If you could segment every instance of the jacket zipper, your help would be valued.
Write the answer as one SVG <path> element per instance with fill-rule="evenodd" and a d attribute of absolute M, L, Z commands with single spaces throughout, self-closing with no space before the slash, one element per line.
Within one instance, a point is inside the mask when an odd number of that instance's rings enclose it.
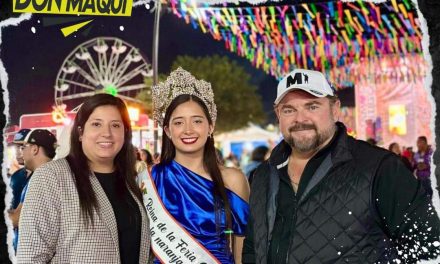
<path fill-rule="evenodd" d="M 279 263 L 279 256 L 278 258 L 279 254 L 278 256 L 279 252 L 280 242 L 278 239 L 277 244 L 276 255 L 275 259 L 278 260 L 273 263 L 276 263 L 274 264 Z M 281 218 L 282 222 L 282 225 L 284 225 L 284 222 L 285 220 L 283 216 L 281 216 L 282 220 Z"/>
<path fill-rule="evenodd" d="M 294 225 L 293 226 L 291 230 L 289 242 L 287 249 L 287 251 L 285 263 L 288 264 L 289 259 L 290 247 L 291 246 L 294 235 L 296 228 L 297 208 L 298 210 L 298 201 L 299 200 L 295 199 L 295 209 L 293 214 L 291 218 L 291 222 L 290 225 Z"/>
<path fill-rule="evenodd" d="M 297 206 L 298 202 L 296 198 L 295 199 L 295 209 L 292 216 L 287 219 L 290 219 L 291 220 L 289 224 L 289 229 L 293 225 L 293 229 L 290 230 L 290 237 L 288 243 L 286 254 L 286 258 L 284 263 L 288 264 L 289 256 L 290 244 L 291 246 L 293 235 L 294 233 L 296 228 L 296 224 L 294 224 L 296 222 L 296 218 Z M 277 257 L 275 258 L 277 261 L 273 263 L 283 263 L 281 257 L 283 256 L 279 256 L 279 250 L 280 242 L 279 240 L 277 244 L 277 249 L 276 251 Z M 284 225 L 285 218 L 281 216 L 282 218 L 282 225 Z"/>

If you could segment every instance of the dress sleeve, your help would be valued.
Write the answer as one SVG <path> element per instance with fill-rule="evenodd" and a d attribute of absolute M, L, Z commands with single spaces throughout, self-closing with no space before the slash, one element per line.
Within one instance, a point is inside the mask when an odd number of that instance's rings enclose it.
<path fill-rule="evenodd" d="M 44 165 L 35 171 L 29 183 L 29 187 L 25 199 L 21 213 L 19 223 L 19 239 L 17 257 L 17 263 L 27 263 L 31 264 L 42 263 L 49 263 L 55 254 L 57 244 L 60 226 L 60 189 L 56 173 L 48 166 Z"/>
<path fill-rule="evenodd" d="M 234 235 L 243 236 L 245 235 L 246 228 L 249 214 L 249 204 L 241 198 L 235 194 L 233 193 L 229 193 L 231 194 L 230 198 L 233 222 L 233 227 L 232 227 L 234 234 Z"/>

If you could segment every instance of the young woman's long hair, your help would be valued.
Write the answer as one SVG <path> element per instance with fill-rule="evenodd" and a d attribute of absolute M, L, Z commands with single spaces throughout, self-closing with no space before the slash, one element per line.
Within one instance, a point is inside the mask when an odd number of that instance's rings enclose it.
<path fill-rule="evenodd" d="M 222 177 L 218 161 L 217 154 L 214 144 L 214 138 L 212 134 L 207 140 L 204 147 L 203 162 L 205 170 L 208 172 L 212 179 L 214 187 L 214 194 L 216 217 L 216 221 L 217 229 L 219 230 L 220 221 L 219 217 L 223 207 L 226 215 L 226 223 L 227 229 L 232 230 L 232 219 L 230 203 L 227 197 L 226 190 Z M 210 125 L 213 125 L 208 109 L 201 99 L 196 96 L 185 94 L 176 97 L 167 108 L 164 119 L 164 127 L 169 125 L 171 115 L 176 108 L 183 103 L 190 101 L 195 102 L 200 105 Z M 176 152 L 175 147 L 170 139 L 167 137 L 163 127 L 162 149 L 160 163 L 162 165 L 169 164 L 175 157 Z M 230 246 L 234 242 L 230 240 L 230 236 L 226 235 Z M 233 245 L 230 251 L 232 251 Z"/>
<path fill-rule="evenodd" d="M 102 106 L 115 106 L 118 110 L 121 116 L 124 127 L 124 142 L 122 148 L 116 156 L 114 162 L 116 175 L 116 190 L 119 195 L 124 195 L 127 185 L 142 203 L 141 193 L 135 181 L 136 172 L 135 169 L 135 158 L 131 142 L 132 138 L 132 133 L 129 116 L 125 103 L 121 99 L 108 94 L 97 94 L 85 100 L 76 116 L 72 128 L 70 140 L 70 152 L 66 158 L 74 175 L 75 183 L 79 195 L 81 211 L 86 220 L 86 225 L 90 221 L 93 225 L 93 209 L 97 207 L 97 200 L 90 181 L 91 170 L 89 166 L 88 159 L 84 152 L 80 141 L 81 131 L 84 131 L 85 123 L 96 108 Z"/>

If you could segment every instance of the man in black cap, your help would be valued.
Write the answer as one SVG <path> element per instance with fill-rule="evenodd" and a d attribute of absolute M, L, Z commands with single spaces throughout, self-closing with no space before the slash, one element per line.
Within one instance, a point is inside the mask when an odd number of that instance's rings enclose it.
<path fill-rule="evenodd" d="M 56 153 L 56 138 L 52 133 L 47 130 L 43 129 L 27 130 L 23 129 L 19 131 L 20 134 L 14 138 L 14 144 L 20 144 L 19 151 L 23 158 L 24 164 L 24 168 L 31 172 L 27 178 L 27 182 L 22 191 L 20 198 L 20 202 L 16 209 L 10 210 L 8 213 L 13 225 L 15 234 L 13 243 L 15 251 L 17 250 L 18 234 L 19 219 L 22 206 L 27 191 L 28 183 L 33 171 L 42 165 L 52 160 Z"/>

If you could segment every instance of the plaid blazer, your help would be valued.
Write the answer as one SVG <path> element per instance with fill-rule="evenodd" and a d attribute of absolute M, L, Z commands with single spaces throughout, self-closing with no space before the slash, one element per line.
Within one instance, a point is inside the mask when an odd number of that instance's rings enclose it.
<path fill-rule="evenodd" d="M 120 257 L 117 226 L 116 221 L 112 207 L 105 193 L 96 177 L 91 175 L 90 180 L 97 199 L 98 209 L 94 211 L 94 220 L 93 225 L 86 228 L 84 219 L 81 215 L 80 201 L 72 173 L 66 159 L 59 159 L 45 164 L 35 171 L 30 181 L 28 190 L 21 213 L 19 225 L 19 245 L 17 255 L 17 263 L 92 263 L 115 264 L 120 263 Z M 136 197 L 131 193 L 138 205 L 141 213 L 142 222 L 139 263 L 149 263 L 150 247 L 150 238 L 149 221 L 145 209 Z"/>

